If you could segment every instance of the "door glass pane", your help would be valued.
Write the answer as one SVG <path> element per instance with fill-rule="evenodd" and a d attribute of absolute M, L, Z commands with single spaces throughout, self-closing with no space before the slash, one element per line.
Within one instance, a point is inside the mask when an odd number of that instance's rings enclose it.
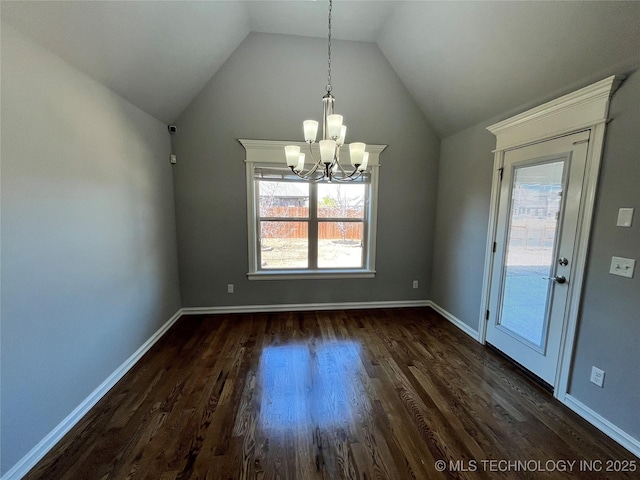
<path fill-rule="evenodd" d="M 554 271 L 554 254 L 563 180 L 564 160 L 557 161 L 515 168 L 511 199 L 511 208 L 509 221 L 507 247 L 504 272 L 500 325 L 515 335 L 542 349 L 545 343 L 549 300 L 551 290 L 549 278 Z"/>
<path fill-rule="evenodd" d="M 261 268 L 265 269 L 292 268 L 308 268 L 308 223 L 304 221 L 260 221 Z"/>
<path fill-rule="evenodd" d="M 318 223 L 318 268 L 361 268 L 363 264 L 363 222 L 347 222 L 323 221 Z"/>

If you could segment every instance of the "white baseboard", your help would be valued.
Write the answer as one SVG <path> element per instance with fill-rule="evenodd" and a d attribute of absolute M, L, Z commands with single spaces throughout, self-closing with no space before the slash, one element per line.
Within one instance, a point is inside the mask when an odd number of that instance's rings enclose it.
<path fill-rule="evenodd" d="M 625 432 L 616 426 L 572 396 L 567 394 L 562 402 L 572 410 L 629 451 L 640 458 L 640 441 Z M 479 341 L 479 333 L 450 313 L 435 303 L 431 301 L 428 304 L 445 318 L 477 341 Z"/>
<path fill-rule="evenodd" d="M 62 438 L 140 359 L 167 331 L 182 315 L 199 314 L 243 313 L 264 312 L 324 310 L 345 309 L 384 308 L 416 307 L 429 305 L 428 301 L 424 300 L 413 301 L 363 302 L 274 305 L 208 307 L 181 308 L 162 326 L 133 354 L 105 380 L 77 407 L 30 451 L 8 471 L 2 476 L 0 480 L 19 480 L 31 470 Z"/>
<path fill-rule="evenodd" d="M 450 322 L 477 341 L 479 337 L 479 332 L 475 330 L 468 325 L 434 302 L 429 301 L 429 305 L 441 315 Z"/>
<path fill-rule="evenodd" d="M 640 441 L 628 434 L 593 410 L 572 396 L 568 394 L 564 398 L 563 403 L 572 410 L 600 430 L 629 451 L 636 456 L 640 458 Z"/>
<path fill-rule="evenodd" d="M 429 306 L 474 339 L 478 341 L 478 332 L 432 301 L 424 300 L 415 301 L 394 301 L 300 304 L 233 306 L 213 307 L 190 307 L 180 309 L 75 409 L 28 453 L 3 476 L 0 480 L 19 480 L 44 457 L 44 456 L 140 359 L 166 332 L 182 315 L 298 311 L 381 308 L 396 308 Z M 635 455 L 640 457 L 640 441 L 632 437 L 571 396 L 567 394 L 562 402 Z"/>
<path fill-rule="evenodd" d="M 30 451 L 8 471 L 2 476 L 0 480 L 18 480 L 28 473 L 71 428 L 118 382 L 182 315 L 181 309 L 179 310 L 163 325 L 137 350 L 105 380 L 77 407 Z"/>
<path fill-rule="evenodd" d="M 369 302 L 318 303 L 306 304 L 287 304 L 265 305 L 247 305 L 212 307 L 187 307 L 182 309 L 182 313 L 186 315 L 208 314 L 273 312 L 294 311 L 335 310 L 358 309 L 393 308 L 430 306 L 432 304 L 427 300 L 419 300 L 415 301 L 391 301 Z"/>

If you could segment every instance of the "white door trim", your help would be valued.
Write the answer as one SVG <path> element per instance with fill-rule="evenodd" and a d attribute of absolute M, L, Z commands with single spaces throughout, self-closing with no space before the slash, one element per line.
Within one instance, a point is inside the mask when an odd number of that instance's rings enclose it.
<path fill-rule="evenodd" d="M 624 77 L 611 76 L 601 81 L 488 127 L 486 128 L 496 136 L 496 149 L 494 153 L 494 169 L 486 250 L 478 338 L 481 343 L 485 343 L 487 315 L 490 293 L 490 282 L 494 264 L 493 249 L 497 225 L 498 203 L 500 191 L 500 177 L 506 151 L 584 130 L 590 130 L 589 146 L 578 223 L 574 261 L 573 280 L 569 285 L 566 320 L 562 335 L 554 396 L 564 403 L 566 399 L 583 282 L 599 172 L 610 98 Z"/>

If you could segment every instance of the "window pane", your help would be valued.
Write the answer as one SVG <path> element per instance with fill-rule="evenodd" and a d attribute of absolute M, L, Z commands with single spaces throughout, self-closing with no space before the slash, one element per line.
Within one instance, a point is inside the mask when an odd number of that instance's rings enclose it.
<path fill-rule="evenodd" d="M 361 268 L 363 265 L 363 222 L 330 222 L 324 221 L 318 223 L 318 268 Z"/>
<path fill-rule="evenodd" d="M 561 206 L 561 195 L 565 164 L 564 160 L 515 168 L 512 192 L 512 201 L 504 275 L 504 286 L 500 325 L 542 349 L 547 336 L 550 295 L 552 291 L 549 282 L 543 280 L 552 276 L 554 265 L 553 254 L 557 238 L 557 224 Z"/>
<path fill-rule="evenodd" d="M 261 269 L 298 268 L 308 268 L 308 222 L 298 222 L 260 221 L 261 233 Z"/>
<path fill-rule="evenodd" d="M 250 145 L 251 149 L 259 148 L 260 156 L 258 162 L 248 161 L 247 175 L 250 187 L 247 192 L 250 202 L 247 210 L 250 216 L 249 230 L 249 274 L 251 279 L 270 278 L 274 275 L 292 273 L 321 278 L 323 274 L 331 274 L 333 270 L 345 269 L 366 272 L 375 269 L 375 257 L 367 252 L 368 245 L 374 243 L 375 231 L 370 231 L 368 221 L 374 217 L 377 194 L 376 168 L 349 182 L 309 182 L 299 179 L 283 162 L 280 148 L 276 150 L 270 145 Z"/>
<path fill-rule="evenodd" d="M 305 218 L 309 216 L 309 183 L 266 181 L 258 181 L 260 217 Z"/>
<path fill-rule="evenodd" d="M 318 184 L 318 218 L 364 218 L 365 187 L 366 188 L 365 184 Z"/>

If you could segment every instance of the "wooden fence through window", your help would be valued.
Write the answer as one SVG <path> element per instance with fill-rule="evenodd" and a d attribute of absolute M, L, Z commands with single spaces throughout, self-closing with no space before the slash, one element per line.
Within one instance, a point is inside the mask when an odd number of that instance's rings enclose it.
<path fill-rule="evenodd" d="M 342 209 L 338 207 L 321 208 L 320 214 L 323 217 L 318 219 L 318 239 L 337 240 L 351 240 L 362 241 L 363 233 L 363 208 L 352 208 Z M 296 222 L 286 221 L 287 218 L 308 218 L 308 207 L 295 207 L 278 206 L 267 208 L 261 208 L 261 217 L 283 218 L 283 221 L 261 221 L 261 238 L 296 239 L 306 239 L 308 235 L 308 222 Z M 330 218 L 353 218 L 361 221 L 352 222 L 338 222 Z M 322 219 L 327 216 L 327 221 Z"/>

